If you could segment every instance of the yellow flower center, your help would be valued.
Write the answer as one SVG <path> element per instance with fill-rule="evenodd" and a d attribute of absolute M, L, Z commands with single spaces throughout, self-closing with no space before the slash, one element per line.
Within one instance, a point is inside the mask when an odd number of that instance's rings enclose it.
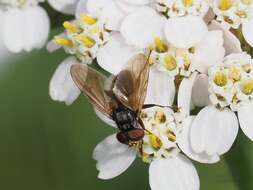
<path fill-rule="evenodd" d="M 166 116 L 164 112 L 162 111 L 157 111 L 155 114 L 155 120 L 158 124 L 163 123 L 167 122 L 166 121 Z"/>
<path fill-rule="evenodd" d="M 235 81 L 239 81 L 241 77 L 241 75 L 240 71 L 236 66 L 232 66 L 231 68 L 230 66 L 229 73 L 229 78 L 230 78 Z"/>
<path fill-rule="evenodd" d="M 86 35 L 81 35 L 77 38 L 87 47 L 90 48 L 94 46 L 96 42 L 95 41 L 95 40 L 90 37 Z"/>
<path fill-rule="evenodd" d="M 226 75 L 222 72 L 220 72 L 220 71 L 216 73 L 214 79 L 215 84 L 222 87 L 226 85 L 227 83 L 227 79 Z"/>
<path fill-rule="evenodd" d="M 220 2 L 219 6 L 220 10 L 225 11 L 231 8 L 233 4 L 232 0 L 220 0 Z"/>
<path fill-rule="evenodd" d="M 152 134 L 150 134 L 149 136 L 148 134 L 149 140 L 149 141 L 151 145 L 154 149 L 160 149 L 162 146 L 162 141 L 156 136 Z"/>
<path fill-rule="evenodd" d="M 97 21 L 97 19 L 95 18 L 93 18 L 87 15 L 82 15 L 81 20 L 84 24 L 91 25 L 95 24 Z"/>
<path fill-rule="evenodd" d="M 55 43 L 61 46 L 64 46 L 73 47 L 73 42 L 70 40 L 59 36 L 55 36 L 54 39 Z"/>
<path fill-rule="evenodd" d="M 66 21 L 63 23 L 63 27 L 67 30 L 72 33 L 78 33 L 82 32 L 82 29 L 79 28 L 74 24 L 70 22 Z"/>
<path fill-rule="evenodd" d="M 244 94 L 248 95 L 252 94 L 253 90 L 253 80 L 247 79 L 249 80 L 242 81 L 240 85 L 241 90 Z"/>
<path fill-rule="evenodd" d="M 193 0 L 183 0 L 183 3 L 185 7 L 191 7 L 193 4 Z"/>
<path fill-rule="evenodd" d="M 165 67 L 167 70 L 171 71 L 175 69 L 176 69 L 177 65 L 175 58 L 171 55 L 167 55 L 164 57 L 164 61 Z"/>
<path fill-rule="evenodd" d="M 241 0 L 241 2 L 247 5 L 250 5 L 253 1 L 253 0 Z"/>
<path fill-rule="evenodd" d="M 155 45 L 158 52 L 166 52 L 168 50 L 168 46 L 158 37 L 155 37 L 154 42 Z"/>

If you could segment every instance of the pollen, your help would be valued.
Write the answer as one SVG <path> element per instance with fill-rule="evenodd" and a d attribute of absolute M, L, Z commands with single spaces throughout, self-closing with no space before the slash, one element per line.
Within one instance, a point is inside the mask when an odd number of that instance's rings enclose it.
<path fill-rule="evenodd" d="M 168 50 L 168 46 L 158 37 L 155 37 L 154 42 L 155 45 L 158 52 L 166 52 Z"/>
<path fill-rule="evenodd" d="M 54 42 L 59 45 L 62 46 L 74 47 L 73 46 L 73 42 L 70 40 L 59 36 L 55 36 L 54 38 Z"/>
<path fill-rule="evenodd" d="M 164 60 L 165 68 L 170 71 L 174 70 L 174 68 L 175 70 L 177 66 L 176 59 L 171 55 L 166 55 L 164 58 Z"/>
<path fill-rule="evenodd" d="M 154 149 L 160 149 L 162 146 L 162 141 L 156 136 L 152 134 L 151 134 L 147 137 L 149 137 L 149 141 L 151 145 Z"/>
<path fill-rule="evenodd" d="M 163 123 L 167 122 L 166 121 L 166 116 L 164 112 L 162 111 L 157 111 L 155 114 L 155 120 L 158 124 Z"/>
<path fill-rule="evenodd" d="M 233 3 L 232 4 L 232 0 L 220 0 L 219 9 L 223 11 L 225 11 L 231 8 Z"/>
<path fill-rule="evenodd" d="M 252 4 L 253 0 L 241 0 L 242 3 L 248 5 Z"/>
<path fill-rule="evenodd" d="M 229 70 L 229 78 L 233 80 L 234 81 L 239 81 L 241 78 L 241 73 L 239 69 L 235 66 L 232 66 Z"/>
<path fill-rule="evenodd" d="M 90 48 L 94 46 L 95 44 L 95 40 L 90 37 L 86 35 L 80 35 L 78 38 L 86 47 Z"/>
<path fill-rule="evenodd" d="M 251 79 L 247 79 L 249 80 L 245 80 L 241 82 L 240 87 L 242 92 L 246 95 L 251 95 L 253 92 L 253 80 Z"/>
<path fill-rule="evenodd" d="M 83 30 L 79 28 L 74 24 L 70 22 L 66 21 L 63 23 L 64 28 L 70 32 L 73 33 L 81 33 L 82 31 Z"/>
<path fill-rule="evenodd" d="M 221 87 L 225 86 L 226 85 L 228 80 L 227 79 L 226 75 L 222 72 L 219 71 L 215 74 L 214 79 L 215 84 Z"/>
<path fill-rule="evenodd" d="M 91 16 L 86 15 L 82 15 L 82 18 L 81 19 L 84 24 L 91 25 L 95 25 L 93 24 L 97 23 L 97 19 L 96 18 L 92 18 Z"/>
<path fill-rule="evenodd" d="M 183 3 L 185 7 L 191 7 L 193 4 L 193 0 L 183 0 Z"/>

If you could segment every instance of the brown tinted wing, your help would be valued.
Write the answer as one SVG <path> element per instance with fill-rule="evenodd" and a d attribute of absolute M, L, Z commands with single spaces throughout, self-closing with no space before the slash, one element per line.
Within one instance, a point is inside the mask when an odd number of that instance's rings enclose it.
<path fill-rule="evenodd" d="M 100 111 L 106 115 L 106 116 L 111 117 L 113 109 L 113 105 L 117 102 L 110 96 L 110 92 L 112 95 L 111 89 L 109 79 L 110 79 L 84 64 L 76 64 L 71 67 L 71 74 L 73 79 L 75 83 L 85 96 L 87 96 L 92 104 Z"/>
<path fill-rule="evenodd" d="M 149 73 L 149 65 L 147 62 L 147 57 L 143 54 L 138 54 L 129 60 L 128 64 L 127 64 L 126 68 L 121 71 L 116 78 L 115 83 L 113 90 L 114 93 L 118 100 L 123 104 L 131 109 L 135 111 L 139 111 L 141 110 L 145 100 L 147 88 Z"/>

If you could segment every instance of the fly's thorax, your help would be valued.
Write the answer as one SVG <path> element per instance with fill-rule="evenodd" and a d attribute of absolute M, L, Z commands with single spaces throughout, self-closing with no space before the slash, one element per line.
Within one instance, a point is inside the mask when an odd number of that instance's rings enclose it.
<path fill-rule="evenodd" d="M 245 53 L 239 54 L 233 54 L 225 58 L 222 65 L 213 67 L 209 69 L 209 88 L 210 98 L 211 102 L 219 108 L 223 108 L 228 107 L 234 111 L 236 111 L 240 105 L 246 104 L 252 101 L 253 95 L 253 61 L 250 56 Z"/>
<path fill-rule="evenodd" d="M 143 138 L 142 147 L 141 145 L 141 150 L 138 149 L 140 157 L 142 158 L 144 162 L 150 162 L 154 159 L 158 157 L 166 158 L 175 156 L 180 151 L 176 143 L 177 139 L 177 135 L 181 129 L 179 124 L 178 126 L 177 120 L 173 111 L 169 108 L 165 108 L 154 106 L 154 107 L 143 109 L 140 115 L 140 117 L 145 127 L 145 134 Z"/>

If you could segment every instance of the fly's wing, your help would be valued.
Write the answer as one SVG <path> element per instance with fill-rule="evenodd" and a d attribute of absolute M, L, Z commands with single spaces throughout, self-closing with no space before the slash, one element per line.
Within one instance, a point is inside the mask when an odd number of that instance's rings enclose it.
<path fill-rule="evenodd" d="M 128 64 L 126 66 L 118 75 L 115 80 L 114 89 L 113 87 L 113 92 L 117 98 L 121 103 L 134 111 L 138 111 L 137 112 L 141 110 L 145 100 L 147 88 L 149 73 L 149 65 L 147 61 L 147 57 L 143 54 L 138 54 L 129 60 Z"/>
<path fill-rule="evenodd" d="M 112 113 L 113 111 L 113 107 L 116 103 L 116 102 L 110 94 L 112 94 L 111 89 L 110 82 L 112 78 L 108 78 L 100 73 L 84 64 L 76 64 L 71 67 L 71 74 L 73 79 L 75 83 L 78 87 L 83 93 L 84 95 L 88 97 L 90 101 L 95 107 L 98 110 L 107 116 L 111 118 Z"/>

